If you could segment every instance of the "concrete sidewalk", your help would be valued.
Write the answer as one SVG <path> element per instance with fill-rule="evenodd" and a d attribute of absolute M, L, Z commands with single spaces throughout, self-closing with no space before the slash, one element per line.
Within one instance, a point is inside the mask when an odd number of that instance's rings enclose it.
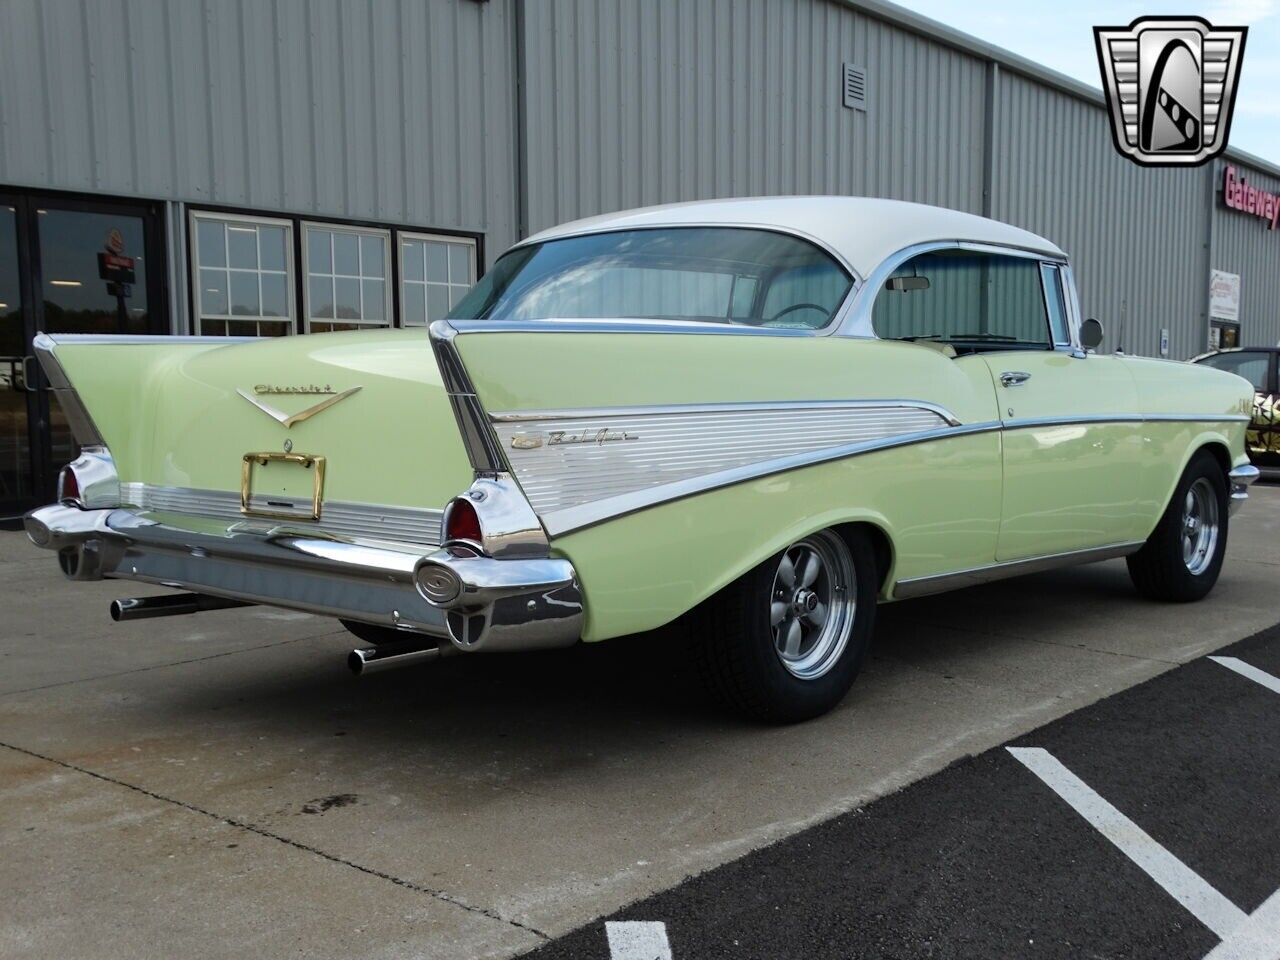
<path fill-rule="evenodd" d="M 0 955 L 7 957 L 277 957 L 460 957 L 509 955 L 933 771 L 1276 622 L 1280 606 L 1280 488 L 1259 487 L 1234 524 L 1223 580 L 1209 600 L 1189 607 L 1151 604 L 1132 593 L 1122 561 L 1048 574 L 882 608 L 873 660 L 841 709 L 814 723 L 780 730 L 738 723 L 705 705 L 676 645 L 652 636 L 544 656 L 465 658 L 353 680 L 341 660 L 354 641 L 334 621 L 257 607 L 116 626 L 106 616 L 110 599 L 148 591 L 123 583 L 70 584 L 18 534 L 0 534 L 0 850 Z"/>

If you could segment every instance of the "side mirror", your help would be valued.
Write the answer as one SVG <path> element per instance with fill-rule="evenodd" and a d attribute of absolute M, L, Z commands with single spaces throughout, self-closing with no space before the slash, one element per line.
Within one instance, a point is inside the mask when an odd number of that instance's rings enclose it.
<path fill-rule="evenodd" d="M 1080 330 L 1080 338 L 1081 346 L 1087 350 L 1096 349 L 1102 342 L 1104 335 L 1103 325 L 1097 319 L 1089 318 L 1082 323 Z"/>

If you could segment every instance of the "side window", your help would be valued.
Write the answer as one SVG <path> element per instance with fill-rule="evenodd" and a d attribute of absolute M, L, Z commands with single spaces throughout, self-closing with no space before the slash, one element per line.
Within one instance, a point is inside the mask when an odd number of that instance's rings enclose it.
<path fill-rule="evenodd" d="M 890 277 L 877 295 L 871 315 L 875 334 L 886 339 L 923 339 L 976 344 L 997 343 L 1051 349 L 1049 314 L 1038 260 L 962 250 L 945 250 L 922 254 L 907 261 Z"/>
<path fill-rule="evenodd" d="M 1045 299 L 1048 310 L 1049 321 L 1054 343 L 1058 345 L 1068 345 L 1071 340 L 1060 267 L 1047 263 L 1041 265 Z"/>
<path fill-rule="evenodd" d="M 1235 374 L 1249 381 L 1257 392 L 1266 392 L 1270 354 L 1257 352 L 1241 351 L 1213 355 L 1200 362 L 1208 366 Z"/>

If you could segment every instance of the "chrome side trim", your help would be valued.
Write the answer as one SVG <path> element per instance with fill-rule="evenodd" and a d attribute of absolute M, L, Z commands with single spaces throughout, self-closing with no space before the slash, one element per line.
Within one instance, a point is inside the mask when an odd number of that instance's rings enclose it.
<path fill-rule="evenodd" d="M 72 386 L 55 352 L 57 344 L 68 339 L 69 335 L 64 335 L 56 339 L 46 333 L 37 333 L 33 340 L 33 351 L 39 361 L 51 389 L 62 406 L 72 433 L 78 444 L 83 447 L 106 447 L 101 434 L 78 394 Z"/>
<path fill-rule="evenodd" d="M 1228 514 L 1235 514 L 1248 498 L 1248 487 L 1258 480 L 1261 475 L 1259 468 L 1251 464 L 1244 464 L 1231 469 L 1228 473 L 1229 493 Z"/>
<path fill-rule="evenodd" d="M 542 515 L 543 524 L 552 537 L 563 535 L 654 506 L 774 474 L 894 448 L 963 436 L 1001 430 L 1001 424 L 996 420 L 953 427 L 946 427 L 832 447 L 745 465 L 621 495 Z"/>
<path fill-rule="evenodd" d="M 429 333 L 433 351 L 468 457 L 477 475 L 494 475 L 509 471 L 504 455 L 490 426 L 476 392 L 454 343 L 458 331 L 450 321 L 441 320 L 430 324 Z"/>
<path fill-rule="evenodd" d="M 949 573 L 901 580 L 894 587 L 893 596 L 898 599 L 907 599 L 990 582 L 1001 579 L 1069 566 L 1123 557 L 1135 552 L 1143 546 L 1143 541 L 1130 541 L 1103 546 L 996 563 Z"/>
<path fill-rule="evenodd" d="M 796 412 L 815 410 L 885 408 L 910 408 L 931 411 L 953 426 L 958 426 L 962 423 L 946 408 L 928 401 L 909 399 L 872 400 L 836 400 L 698 403 L 565 409 L 533 411 L 505 411 L 490 414 L 490 419 L 496 423 L 520 422 L 546 420 L 572 420 L 696 413 L 723 413 L 785 410 Z"/>
<path fill-rule="evenodd" d="M 497 423 L 496 429 L 512 465 L 514 476 L 536 513 L 548 520 L 564 511 L 692 481 L 795 456 L 811 456 L 825 450 L 954 427 L 943 413 L 916 405 L 856 405 L 807 406 L 798 411 L 787 404 L 765 409 L 748 405 L 706 409 L 695 408 L 594 419 L 590 417 Z"/>
<path fill-rule="evenodd" d="M 1009 430 L 1049 426 L 1106 423 L 1183 422 L 1203 423 L 1222 422 L 1248 422 L 1251 418 L 1246 415 L 1216 414 L 1163 414 L 1120 413 L 1116 414 L 1104 414 L 1008 419 L 1003 421 L 1004 428 Z"/>
<path fill-rule="evenodd" d="M 741 324 L 694 321 L 649 320 L 595 318 L 591 319 L 544 319 L 519 321 L 509 320 L 460 320 L 436 321 L 436 324 L 449 323 L 457 334 L 478 333 L 605 333 L 628 334 L 685 334 L 741 336 L 812 337 L 830 333 L 830 326 L 816 330 L 758 327 Z"/>
<path fill-rule="evenodd" d="M 426 547 L 437 547 L 441 541 L 442 510 L 324 500 L 322 520 L 309 521 L 310 500 L 291 498 L 276 498 L 290 503 L 286 509 L 299 511 L 298 529 L 320 534 Z M 229 491 L 218 491 L 130 482 L 120 485 L 120 501 L 145 511 L 220 520 L 236 523 L 238 529 L 248 531 L 277 529 L 282 525 L 279 520 L 254 520 L 241 514 L 239 493 Z"/>
<path fill-rule="evenodd" d="M 148 345 L 189 345 L 194 344 L 217 345 L 240 343 L 260 342 L 260 338 L 249 336 L 211 336 L 164 335 L 100 334 L 84 334 L 61 333 L 53 335 L 45 334 L 37 334 L 56 344 Z"/>

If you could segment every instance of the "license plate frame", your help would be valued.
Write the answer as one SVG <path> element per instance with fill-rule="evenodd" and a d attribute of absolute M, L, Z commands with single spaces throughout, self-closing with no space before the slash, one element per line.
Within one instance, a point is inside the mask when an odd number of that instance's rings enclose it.
<path fill-rule="evenodd" d="M 241 470 L 241 497 L 240 510 L 243 515 L 276 519 L 319 521 L 321 517 L 326 458 L 320 455 L 276 452 L 251 452 L 243 455 Z M 265 510 L 251 505 L 252 485 L 255 465 L 264 467 L 273 462 L 282 462 L 296 464 L 306 469 L 314 469 L 310 518 L 303 512 L 289 512 Z"/>

